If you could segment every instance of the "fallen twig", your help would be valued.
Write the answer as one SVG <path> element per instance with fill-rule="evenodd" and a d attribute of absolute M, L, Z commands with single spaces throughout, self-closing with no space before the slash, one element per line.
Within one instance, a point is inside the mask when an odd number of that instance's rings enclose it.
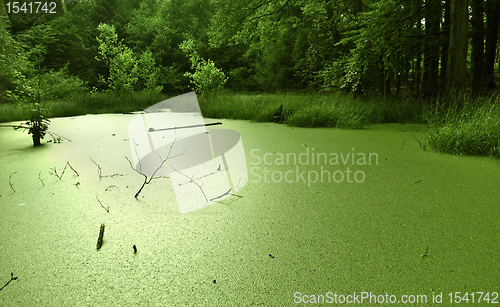
<path fill-rule="evenodd" d="M 100 227 L 100 230 L 98 240 L 96 246 L 97 251 L 98 249 L 99 251 L 102 246 L 103 242 L 103 237 L 105 228 L 105 224 L 103 222 Z"/>
<path fill-rule="evenodd" d="M 428 256 L 428 245 L 427 243 L 426 251 L 422 256 L 422 258 L 426 258 L 424 257 Z"/>
<path fill-rule="evenodd" d="M 9 177 L 9 184 L 11 188 L 14 192 L 15 193 L 16 193 L 15 188 L 14 190 L 13 185 L 11 181 L 11 177 L 18 172 L 16 172 L 12 173 Z"/>
<path fill-rule="evenodd" d="M 216 125 L 220 125 L 223 123 L 217 122 L 215 123 L 202 124 L 192 125 L 186 126 L 174 127 L 159 129 L 155 129 L 151 127 L 150 127 L 148 131 L 151 132 L 161 131 L 174 130 L 182 129 L 187 128 L 192 128 L 210 126 Z"/>
<path fill-rule="evenodd" d="M 60 180 L 62 180 L 62 177 L 64 174 L 66 168 L 66 166 L 63 170 L 60 176 L 57 172 L 57 171 L 56 167 L 52 167 L 54 168 L 49 168 L 54 172 L 49 172 L 50 175 L 54 175 L 55 176 Z"/>
<path fill-rule="evenodd" d="M 185 177 L 189 179 L 189 182 L 194 184 L 199 188 L 203 195 L 205 199 L 205 201 L 209 201 L 208 200 L 205 193 L 204 192 L 201 185 L 200 185 L 195 181 L 193 179 L 194 176 L 193 176 L 190 178 L 185 174 L 179 171 L 172 167 L 173 169 Z M 230 188 L 227 192 L 222 195 L 218 197 L 212 198 L 211 200 L 219 198 L 229 193 L 231 189 Z"/>
<path fill-rule="evenodd" d="M 70 164 L 68 160 L 61 174 L 59 175 L 57 172 L 57 171 L 56 167 L 50 168 L 53 172 L 49 172 L 49 174 L 56 176 L 61 181 L 64 174 L 67 167 L 68 165 L 74 173 L 78 176 L 80 175 L 78 173 Z"/>
<path fill-rule="evenodd" d="M 161 162 L 159 166 L 153 173 L 149 179 L 148 180 L 148 176 L 142 173 L 142 167 L 140 164 L 140 171 L 138 171 L 133 167 L 132 163 L 129 158 L 125 156 L 125 157 L 129 163 L 131 168 L 136 172 L 144 177 L 144 181 L 142 185 L 134 197 L 137 199 L 145 185 L 150 183 L 153 179 L 159 178 L 161 177 L 155 177 L 157 171 L 161 169 L 166 161 L 171 158 L 170 155 L 173 147 L 177 139 L 178 138 L 174 138 L 174 140 L 171 145 L 168 153 L 166 158 L 162 160 L 160 155 L 157 153 L 158 157 L 160 158 Z M 136 151 L 136 155 L 138 156 L 137 149 Z M 177 156 L 172 157 L 173 158 Z"/>
<path fill-rule="evenodd" d="M 79 176 L 78 172 L 70 165 L 69 161 L 67 161 L 67 165 L 74 171 L 77 176 Z"/>
<path fill-rule="evenodd" d="M 101 201 L 99 200 L 98 195 L 99 194 L 96 194 L 96 198 L 100 204 L 102 208 L 106 210 L 106 212 L 110 213 L 109 212 L 109 206 L 108 208 L 104 207 Z"/>
<path fill-rule="evenodd" d="M 41 170 L 39 173 L 39 177 L 38 177 L 42 184 L 42 186 L 45 186 L 43 180 L 41 178 Z"/>
<path fill-rule="evenodd" d="M 71 140 L 67 138 L 55 133 L 50 131 L 45 131 L 52 137 L 55 143 L 60 143 L 60 138 L 61 139 L 64 139 L 70 142 L 72 142 Z M 57 140 L 58 139 L 59 141 L 57 142 L 54 140 Z M 54 137 L 55 136 L 57 137 Z"/>
<path fill-rule="evenodd" d="M 0 288 L 0 290 L 1 290 L 7 286 L 12 280 L 17 280 L 18 277 L 14 277 L 12 271 L 11 273 L 11 278 L 5 285 Z"/>
<path fill-rule="evenodd" d="M 111 186 L 106 187 L 105 191 L 110 191 L 114 188 L 118 189 L 118 187 L 114 185 L 109 185 Z"/>
<path fill-rule="evenodd" d="M 100 179 L 104 177 L 110 177 L 119 176 L 123 176 L 123 174 L 118 174 L 106 175 L 102 175 L 102 169 L 99 164 L 97 164 L 91 157 L 90 159 L 98 168 L 98 173 L 99 179 Z"/>

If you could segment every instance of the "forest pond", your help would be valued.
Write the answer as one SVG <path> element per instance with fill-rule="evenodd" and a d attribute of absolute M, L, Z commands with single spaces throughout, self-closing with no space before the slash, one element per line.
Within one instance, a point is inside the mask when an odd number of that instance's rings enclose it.
<path fill-rule="evenodd" d="M 180 214 L 169 178 L 159 178 L 146 185 L 138 198 L 133 197 L 145 179 L 133 170 L 125 158 L 131 156 L 127 127 L 132 115 L 89 115 L 76 117 L 52 119 L 50 130 L 71 140 L 33 148 L 30 136 L 8 128 L 0 128 L 0 182 L 0 224 L 2 228 L 0 262 L 0 287 L 7 283 L 11 272 L 18 277 L 0 292 L 2 305 L 77 305 L 83 302 L 97 306 L 159 304 L 172 306 L 231 305 L 291 305 L 295 298 L 332 292 L 345 295 L 363 291 L 399 297 L 404 294 L 425 295 L 430 303 L 433 293 L 443 292 L 443 302 L 449 292 L 498 291 L 500 240 L 498 217 L 500 213 L 500 163 L 487 157 L 462 157 L 422 150 L 410 130 L 426 128 L 396 124 L 379 124 L 362 131 L 320 128 L 294 128 L 283 125 L 232 120 L 205 120 L 223 123 L 208 129 L 230 129 L 240 133 L 247 163 L 248 183 L 235 195 L 194 212 Z M 102 249 L 95 251 L 101 223 L 106 225 Z"/>

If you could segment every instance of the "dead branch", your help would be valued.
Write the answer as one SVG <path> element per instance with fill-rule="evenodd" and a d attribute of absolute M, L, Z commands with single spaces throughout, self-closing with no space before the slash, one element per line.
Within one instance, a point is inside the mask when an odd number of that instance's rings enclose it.
<path fill-rule="evenodd" d="M 162 168 L 165 162 L 169 159 L 184 154 L 185 152 L 181 154 L 171 157 L 170 156 L 173 147 L 175 143 L 178 138 L 174 138 L 174 140 L 171 145 L 169 149 L 169 151 L 166 158 L 162 160 L 161 156 L 160 156 L 157 151 L 158 158 L 159 157 L 161 162 L 158 168 L 154 171 L 152 175 L 148 178 L 148 176 L 142 173 L 142 166 L 139 161 L 139 167 L 140 171 L 137 171 L 132 164 L 132 163 L 129 158 L 125 156 L 125 157 L 129 163 L 131 168 L 136 172 L 144 177 L 144 181 L 141 186 L 137 193 L 133 196 L 137 199 L 145 185 L 150 183 L 153 179 L 160 178 L 155 176 L 157 172 L 158 171 Z M 138 158 L 139 158 L 137 151 L 136 149 L 135 151 Z"/>
<path fill-rule="evenodd" d="M 16 193 L 15 188 L 14 190 L 13 185 L 11 181 L 11 177 L 18 172 L 16 172 L 12 173 L 9 177 L 9 184 L 14 193 Z"/>
<path fill-rule="evenodd" d="M 99 203 L 103 209 L 107 210 L 105 211 L 109 213 L 109 206 L 108 208 L 104 207 L 104 206 L 100 200 L 99 201 L 98 194 L 96 194 L 96 198 Z"/>
<path fill-rule="evenodd" d="M 18 277 L 14 277 L 12 271 L 11 274 L 11 278 L 5 285 L 0 288 L 0 291 L 4 288 L 13 280 L 17 280 Z"/>
<path fill-rule="evenodd" d="M 106 175 L 102 175 L 102 169 L 99 164 L 97 164 L 91 157 L 90 159 L 98 168 L 98 173 L 99 179 L 106 177 L 112 177 L 119 176 L 123 176 L 123 174 L 118 174 Z"/>
<path fill-rule="evenodd" d="M 49 172 L 50 174 L 56 176 L 61 181 L 64 174 L 67 167 L 68 166 L 70 167 L 77 176 L 79 176 L 78 172 L 70 165 L 69 161 L 68 160 L 61 174 L 59 175 L 57 172 L 57 171 L 56 167 L 50 168 L 53 172 Z"/>
<path fill-rule="evenodd" d="M 99 251 L 102 246 L 103 242 L 103 238 L 105 227 L 105 223 L 101 224 L 100 229 L 98 240 L 96 246 L 97 251 Z"/>
<path fill-rule="evenodd" d="M 72 142 L 71 140 L 56 133 L 49 131 L 45 131 L 54 139 L 52 140 L 60 139 L 58 140 L 63 139 L 64 139 L 70 142 Z M 55 136 L 57 137 L 54 137 Z"/>
<path fill-rule="evenodd" d="M 42 184 L 42 186 L 45 186 L 43 180 L 41 178 L 41 170 L 39 173 L 39 177 L 38 177 Z"/>
<path fill-rule="evenodd" d="M 144 177 L 144 181 L 142 185 L 138 191 L 134 196 L 137 200 L 137 198 L 145 185 L 146 183 L 147 185 L 147 176 L 138 171 L 133 167 L 132 163 L 129 158 L 125 156 L 125 157 L 129 163 L 131 168 L 136 172 Z"/>
<path fill-rule="evenodd" d="M 49 172 L 50 175 L 54 175 L 55 176 L 60 180 L 62 180 L 62 178 L 64 174 L 66 167 L 67 166 L 65 166 L 60 176 L 57 172 L 57 171 L 56 167 L 50 168 L 53 172 Z"/>
<path fill-rule="evenodd" d="M 199 188 L 203 195 L 206 201 L 208 201 L 208 197 L 207 199 L 206 195 L 203 190 L 201 185 L 200 185 L 195 181 L 193 179 L 194 176 L 191 177 L 191 178 L 185 174 L 177 170 L 171 166 L 175 171 L 179 173 L 185 177 L 189 180 L 189 183 L 193 183 L 194 184 Z M 223 196 L 224 195 L 214 198 L 215 199 Z M 226 193 L 227 194 L 230 190 Z"/>
<path fill-rule="evenodd" d="M 70 165 L 69 161 L 67 161 L 67 165 L 72 169 L 70 170 L 73 170 L 77 176 L 79 176 L 78 172 Z"/>
<path fill-rule="evenodd" d="M 106 187 L 105 191 L 110 191 L 114 188 L 118 189 L 118 187 L 114 185 L 109 185 L 111 186 Z"/>

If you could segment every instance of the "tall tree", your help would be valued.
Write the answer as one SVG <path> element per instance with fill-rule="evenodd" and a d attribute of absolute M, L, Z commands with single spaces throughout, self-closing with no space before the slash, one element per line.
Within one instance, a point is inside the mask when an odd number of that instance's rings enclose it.
<path fill-rule="evenodd" d="M 422 48 L 422 41 L 420 35 L 418 38 L 417 36 L 416 49 L 414 68 L 413 83 L 414 95 L 420 95 L 421 89 L 421 82 L 422 78 L 421 74 Z M 422 0 L 415 0 L 415 7 L 417 8 L 415 25 L 417 34 L 420 34 L 422 26 L 422 21 L 421 19 L 422 15 L 421 10 L 422 4 Z"/>
<path fill-rule="evenodd" d="M 440 85 L 444 88 L 446 78 L 446 74 L 448 61 L 449 43 L 450 33 L 450 0 L 444 0 L 443 4 L 444 6 L 444 18 L 442 26 L 442 35 L 441 58 L 441 64 L 440 81 Z"/>
<path fill-rule="evenodd" d="M 451 24 L 450 31 L 450 41 L 448 54 L 447 75 L 445 86 L 445 95 L 448 97 L 454 97 L 458 98 L 463 97 L 465 87 L 466 79 L 468 40 L 468 34 L 467 36 L 469 22 L 468 21 L 468 0 L 455 0 L 451 2 L 450 9 L 450 20 Z"/>
<path fill-rule="evenodd" d="M 487 0 L 486 3 L 486 22 L 487 26 L 486 41 L 484 75 L 485 81 L 489 90 L 495 87 L 494 78 L 494 67 L 497 45 L 499 27 L 500 19 L 500 0 Z"/>
<path fill-rule="evenodd" d="M 472 42 L 471 63 L 472 79 L 471 86 L 473 95 L 479 95 L 482 89 L 483 85 L 484 54 L 484 27 L 483 23 L 484 15 L 484 0 L 471 0 L 472 13 L 472 17 L 471 21 L 472 29 Z"/>
<path fill-rule="evenodd" d="M 426 0 L 424 12 L 425 14 L 425 39 L 424 62 L 423 96 L 426 98 L 433 98 L 437 96 L 438 90 L 439 43 L 440 20 L 441 16 L 441 0 Z"/>

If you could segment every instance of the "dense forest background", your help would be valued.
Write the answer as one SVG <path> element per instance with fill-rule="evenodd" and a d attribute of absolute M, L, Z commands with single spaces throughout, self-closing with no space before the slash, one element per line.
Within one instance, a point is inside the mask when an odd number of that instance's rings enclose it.
<path fill-rule="evenodd" d="M 13 2 L 2 0 L 0 11 L 0 101 L 6 103 L 19 101 L 34 94 L 35 89 L 45 88 L 46 94 L 55 99 L 61 99 L 75 92 L 96 93 L 105 91 L 119 94 L 132 91 L 143 91 L 176 94 L 192 89 L 202 93 L 225 89 L 237 92 L 283 92 L 287 91 L 322 92 L 340 91 L 388 97 L 410 97 L 429 101 L 459 95 L 479 96 L 495 90 L 497 78 L 497 45 L 500 15 L 500 0 L 253 0 L 249 1 L 211 0 L 56 0 L 57 13 L 13 11 Z"/>

